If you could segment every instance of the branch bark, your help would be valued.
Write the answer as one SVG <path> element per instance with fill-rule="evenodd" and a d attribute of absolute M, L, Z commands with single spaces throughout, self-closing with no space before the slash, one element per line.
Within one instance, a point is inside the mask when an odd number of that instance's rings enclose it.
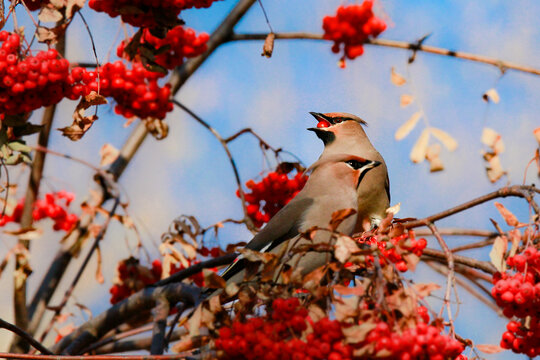
<path fill-rule="evenodd" d="M 457 255 L 453 255 L 454 262 L 457 264 L 462 264 L 476 269 L 481 270 L 489 274 L 493 274 L 497 271 L 495 267 L 490 263 L 485 261 L 478 260 L 463 256 Z M 423 251 L 422 259 L 426 259 L 431 260 L 435 259 L 441 262 L 446 262 L 447 258 L 444 252 L 428 248 Z"/>

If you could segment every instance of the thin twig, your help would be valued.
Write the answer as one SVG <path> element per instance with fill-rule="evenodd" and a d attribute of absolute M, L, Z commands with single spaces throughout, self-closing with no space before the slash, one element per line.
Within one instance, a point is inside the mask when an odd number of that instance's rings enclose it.
<path fill-rule="evenodd" d="M 219 141 L 225 151 L 230 163 L 233 170 L 237 186 L 241 201 L 244 214 L 244 221 L 246 225 L 251 232 L 256 231 L 256 228 L 248 214 L 247 209 L 245 198 L 245 194 L 242 188 L 242 182 L 240 178 L 239 172 L 234 159 L 226 142 L 220 134 L 214 128 L 188 108 L 176 99 L 172 99 L 173 103 L 182 109 L 203 126 L 213 134 L 215 138 Z"/>
<path fill-rule="evenodd" d="M 371 45 L 417 51 L 452 57 L 466 60 L 488 64 L 496 67 L 503 72 L 509 69 L 523 72 L 535 75 L 540 75 L 540 69 L 535 68 L 501 60 L 481 55 L 457 51 L 420 44 L 401 41 L 382 39 L 371 39 L 364 45 Z M 327 40 L 323 39 L 323 35 L 319 34 L 300 32 L 294 33 L 279 33 L 275 34 L 275 39 L 291 40 L 294 39 Z M 234 34 L 230 38 L 231 41 L 249 40 L 264 40 L 268 34 Z"/>
<path fill-rule="evenodd" d="M 53 307 L 55 314 L 51 320 L 48 327 L 42 334 L 40 338 L 42 342 L 48 333 L 51 329 L 57 317 L 61 312 L 71 296 L 76 286 L 79 281 L 96 249 L 98 249 L 99 243 L 103 238 L 105 234 L 109 224 L 120 202 L 119 196 L 117 196 L 105 222 L 102 226 L 100 231 L 95 238 L 91 248 L 90 249 L 85 258 L 67 291 L 65 292 L 64 296 L 59 305 Z"/>
<path fill-rule="evenodd" d="M 139 350 L 149 350 L 151 345 L 152 339 L 151 335 L 149 337 L 133 339 L 109 344 L 99 347 L 94 351 L 91 352 L 97 355 L 101 354 L 122 353 L 130 351 Z M 187 334 L 187 330 L 185 328 L 181 328 L 174 331 L 168 341 L 175 341 L 180 339 L 183 335 Z"/>
<path fill-rule="evenodd" d="M 170 310 L 170 305 L 165 296 L 157 298 L 155 305 L 152 310 L 153 315 L 154 319 L 152 333 L 152 339 L 150 351 L 151 355 L 159 355 L 163 354 L 166 344 L 166 339 L 165 335 L 167 322 L 167 317 Z"/>
<path fill-rule="evenodd" d="M 53 353 L 32 337 L 32 336 L 22 329 L 0 318 L 0 327 L 10 331 L 17 335 L 37 350 L 44 354 L 49 355 L 53 355 Z"/>
<path fill-rule="evenodd" d="M 452 312 L 451 307 L 451 290 L 455 280 L 454 260 L 454 256 L 450 250 L 448 246 L 438 231 L 436 226 L 432 223 L 428 223 L 427 225 L 432 232 L 438 241 L 440 246 L 443 250 L 447 260 L 448 266 L 448 270 L 446 288 L 444 298 L 444 305 L 446 306 L 448 318 L 450 325 L 450 333 L 452 337 L 455 332 Z M 440 315 L 438 316 L 442 316 L 442 309 Z"/>
<path fill-rule="evenodd" d="M 451 228 L 439 228 L 439 233 L 444 236 L 460 236 L 483 237 L 493 237 L 498 235 L 498 233 L 489 230 L 473 229 Z M 432 232 L 428 229 L 418 229 L 413 232 L 417 236 L 433 236 Z"/>
<path fill-rule="evenodd" d="M 491 245 L 494 243 L 494 237 L 489 237 L 491 238 L 481 241 L 472 243 L 459 246 L 455 247 L 451 249 L 451 252 L 454 253 L 467 250 L 480 248 Z"/>
<path fill-rule="evenodd" d="M 456 264 L 462 264 L 476 269 L 481 270 L 489 274 L 493 274 L 497 271 L 491 263 L 463 256 L 453 255 L 453 259 Z M 425 248 L 423 252 L 422 258 L 431 260 L 436 259 L 440 261 L 446 261 L 446 257 L 444 253 L 440 251 L 428 248 Z"/>
<path fill-rule="evenodd" d="M 185 359 L 188 354 L 186 353 L 182 353 L 167 355 L 91 355 L 79 356 L 57 355 L 36 355 L 12 353 L 0 353 L 0 358 L 10 359 L 31 360 L 164 360 Z"/>

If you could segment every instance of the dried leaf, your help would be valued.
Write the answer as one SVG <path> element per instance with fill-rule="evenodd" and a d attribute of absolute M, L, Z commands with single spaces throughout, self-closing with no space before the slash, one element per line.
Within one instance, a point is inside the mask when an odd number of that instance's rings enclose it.
<path fill-rule="evenodd" d="M 540 127 L 539 127 L 534 130 L 533 129 L 533 133 L 539 145 L 540 145 Z"/>
<path fill-rule="evenodd" d="M 484 153 L 483 158 L 487 161 L 486 170 L 489 179 L 493 184 L 497 181 L 506 173 L 502 167 L 499 156 L 492 153 Z"/>
<path fill-rule="evenodd" d="M 105 143 L 100 150 L 100 154 L 101 158 L 100 162 L 100 166 L 105 166 L 113 163 L 118 157 L 120 153 L 119 150 L 112 145 L 108 143 Z"/>
<path fill-rule="evenodd" d="M 335 302 L 335 315 L 337 320 L 341 322 L 347 319 L 347 318 L 356 316 L 359 310 L 358 311 L 359 298 L 356 296 L 347 297 L 341 298 Z"/>
<path fill-rule="evenodd" d="M 260 261 L 264 263 L 266 263 L 276 257 L 276 255 L 271 253 L 263 253 L 255 251 L 245 248 L 237 250 L 243 255 L 243 256 L 247 261 L 254 262 Z"/>
<path fill-rule="evenodd" d="M 102 271 L 102 256 L 101 251 L 99 245 L 96 249 L 97 255 L 97 260 L 96 279 L 99 284 L 103 284 L 104 283 L 104 279 Z"/>
<path fill-rule="evenodd" d="M 365 291 L 365 290 L 364 286 L 360 285 L 354 286 L 356 287 L 351 287 L 337 284 L 339 285 L 333 285 L 334 292 L 335 291 L 341 295 L 345 296 L 352 295 L 360 296 L 364 295 Z"/>
<path fill-rule="evenodd" d="M 394 67 L 392 67 L 391 70 L 391 81 L 394 85 L 399 86 L 401 86 L 405 84 L 406 83 L 406 79 L 402 76 L 396 72 Z"/>
<path fill-rule="evenodd" d="M 94 105 L 106 104 L 107 100 L 102 96 L 93 91 L 90 94 L 82 98 L 77 106 L 73 116 L 74 121 L 70 126 L 58 129 L 62 132 L 62 135 L 68 137 L 70 140 L 75 141 L 80 140 L 83 136 L 90 128 L 94 122 L 98 119 L 97 115 L 85 116 L 85 110 Z"/>
<path fill-rule="evenodd" d="M 203 269 L 204 283 L 205 287 L 215 289 L 221 289 L 226 287 L 226 281 L 215 272 L 209 269 Z"/>
<path fill-rule="evenodd" d="M 401 202 L 398 203 L 388 208 L 384 211 L 388 214 L 391 213 L 395 216 L 400 210 Z"/>
<path fill-rule="evenodd" d="M 413 147 L 410 154 L 410 158 L 414 163 L 418 163 L 422 162 L 425 158 L 427 151 L 429 140 L 430 132 L 428 128 L 423 130 L 423 131 Z"/>
<path fill-rule="evenodd" d="M 397 141 L 401 140 L 407 136 L 414 128 L 422 116 L 423 115 L 421 111 L 417 111 L 419 112 L 414 113 L 406 122 L 399 127 L 394 136 Z"/>
<path fill-rule="evenodd" d="M 199 330 L 201 326 L 202 314 L 202 305 L 199 305 L 189 319 L 186 325 L 186 326 L 189 330 L 189 335 L 192 337 L 199 335 Z"/>
<path fill-rule="evenodd" d="M 512 244 L 508 257 L 513 257 L 517 252 L 520 243 L 522 238 L 521 233 L 518 229 L 514 229 L 510 231 L 509 232 L 509 236 Z"/>
<path fill-rule="evenodd" d="M 209 307 L 211 312 L 216 313 L 220 312 L 222 309 L 221 302 L 219 296 L 214 296 L 209 299 Z"/>
<path fill-rule="evenodd" d="M 499 95 L 495 88 L 491 88 L 484 93 L 483 96 L 484 101 L 488 102 L 490 101 L 496 104 L 499 103 L 500 99 Z"/>
<path fill-rule="evenodd" d="M 28 228 L 20 229 L 12 231 L 3 231 L 3 233 L 10 235 L 17 236 L 22 240 L 33 240 L 37 239 L 41 237 L 43 233 L 43 229 L 30 227 Z"/>
<path fill-rule="evenodd" d="M 480 351 L 484 353 L 491 354 L 493 354 L 501 352 L 505 350 L 501 347 L 497 345 L 487 344 L 479 344 L 474 346 Z"/>
<path fill-rule="evenodd" d="M 356 214 L 357 210 L 350 208 L 348 209 L 343 209 L 333 212 L 332 215 L 330 223 L 330 230 L 335 231 L 343 221 L 352 215 Z"/>
<path fill-rule="evenodd" d="M 88 318 L 88 319 L 92 319 L 93 315 L 91 310 L 86 306 L 83 304 L 79 303 L 75 303 L 76 306 L 82 311 L 87 314 Z"/>
<path fill-rule="evenodd" d="M 432 135 L 436 137 L 449 151 L 453 151 L 456 149 L 458 145 L 456 140 L 450 135 L 446 132 L 442 130 L 437 128 L 431 127 L 430 130 Z"/>
<path fill-rule="evenodd" d="M 68 19 L 72 18 L 74 13 L 80 9 L 84 7 L 85 0 L 67 0 L 66 7 L 66 18 Z"/>
<path fill-rule="evenodd" d="M 414 284 L 413 287 L 418 295 L 419 297 L 423 298 L 430 295 L 433 291 L 440 289 L 439 285 L 435 283 L 421 283 L 419 284 Z"/>
<path fill-rule="evenodd" d="M 225 289 L 226 294 L 231 297 L 236 295 L 239 291 L 240 290 L 239 286 L 235 283 L 228 283 Z"/>
<path fill-rule="evenodd" d="M 355 325 L 348 327 L 343 327 L 342 330 L 345 337 L 346 342 L 350 344 L 356 344 L 364 341 L 369 333 L 377 326 L 374 322 L 364 322 L 359 325 Z"/>
<path fill-rule="evenodd" d="M 339 262 L 345 263 L 350 257 L 353 253 L 360 251 L 359 247 L 357 246 L 355 241 L 351 238 L 347 236 L 341 236 L 336 240 L 334 255 Z"/>
<path fill-rule="evenodd" d="M 514 227 L 519 225 L 519 222 L 514 214 L 504 207 L 505 206 L 498 202 L 495 202 L 494 204 L 499 212 L 506 222 L 508 226 L 510 226 Z"/>
<path fill-rule="evenodd" d="M 401 107 L 405 107 L 409 105 L 413 102 L 414 98 L 412 95 L 404 94 L 400 97 L 400 105 Z"/>
<path fill-rule="evenodd" d="M 496 237 L 489 255 L 491 262 L 495 267 L 498 271 L 503 272 L 506 270 L 506 262 L 504 257 L 507 250 L 508 241 L 505 236 L 498 236 Z"/>
<path fill-rule="evenodd" d="M 169 130 L 169 128 L 165 120 L 162 120 L 154 118 L 147 118 L 149 119 L 144 119 L 144 122 L 148 131 L 156 140 L 161 140 L 167 137 Z"/>
<path fill-rule="evenodd" d="M 273 33 L 269 33 L 266 38 L 263 47 L 263 51 L 261 55 L 266 57 L 269 58 L 272 56 L 274 46 L 275 34 Z"/>
<path fill-rule="evenodd" d="M 57 22 L 63 19 L 63 16 L 61 12 L 56 9 L 49 7 L 42 7 L 40 12 L 38 16 L 38 19 L 42 22 Z"/>
<path fill-rule="evenodd" d="M 428 148 L 426 154 L 426 159 L 429 161 L 430 165 L 430 172 L 435 172 L 444 170 L 444 166 L 440 158 L 439 159 L 439 155 L 441 148 L 440 144 L 436 143 L 435 144 L 431 144 Z"/>
<path fill-rule="evenodd" d="M 495 154 L 495 155 L 504 152 L 505 148 L 501 135 L 494 130 L 490 128 L 485 127 L 483 130 L 481 139 L 482 143 L 483 143 L 491 148 Z"/>

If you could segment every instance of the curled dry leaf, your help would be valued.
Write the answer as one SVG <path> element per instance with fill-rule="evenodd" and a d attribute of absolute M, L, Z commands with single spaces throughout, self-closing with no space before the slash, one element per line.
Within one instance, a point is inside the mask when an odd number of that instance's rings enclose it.
<path fill-rule="evenodd" d="M 494 130 L 490 128 L 485 127 L 483 130 L 481 140 L 482 142 L 493 150 L 494 154 L 499 154 L 505 151 L 505 147 L 501 135 Z"/>
<path fill-rule="evenodd" d="M 269 33 L 266 38 L 263 47 L 263 51 L 261 55 L 266 57 L 269 58 L 272 56 L 274 46 L 275 34 L 273 33 Z"/>
<path fill-rule="evenodd" d="M 21 240 L 33 240 L 37 239 L 41 237 L 43 233 L 43 229 L 30 227 L 29 228 L 17 229 L 19 230 L 11 231 L 3 231 L 3 233 L 10 235 L 17 236 Z"/>
<path fill-rule="evenodd" d="M 111 164 L 118 158 L 120 151 L 112 145 L 108 143 L 105 143 L 100 150 L 100 154 L 101 158 L 100 162 L 100 166 L 105 166 Z"/>
<path fill-rule="evenodd" d="M 210 288 L 217 289 L 221 289 L 226 287 L 226 283 L 224 279 L 218 275 L 217 274 L 217 273 L 211 270 L 207 269 L 203 269 L 204 283 L 205 287 Z"/>
<path fill-rule="evenodd" d="M 535 129 L 534 128 L 533 133 L 540 147 L 540 127 L 539 127 Z"/>
<path fill-rule="evenodd" d="M 500 160 L 499 156 L 489 152 L 483 155 L 484 159 L 487 163 L 486 168 L 487 175 L 489 180 L 493 183 L 497 181 L 506 173 L 503 169 Z"/>
<path fill-rule="evenodd" d="M 399 127 L 394 136 L 397 141 L 401 140 L 407 136 L 414 128 L 422 116 L 423 115 L 421 111 L 417 111 L 419 112 L 414 113 L 406 122 Z"/>
<path fill-rule="evenodd" d="M 405 107 L 409 105 L 414 101 L 414 97 L 412 95 L 406 94 L 402 94 L 400 98 L 400 107 Z"/>
<path fill-rule="evenodd" d="M 487 344 L 479 344 L 474 346 L 483 353 L 492 354 L 498 353 L 503 351 L 506 350 L 497 345 Z"/>
<path fill-rule="evenodd" d="M 353 239 L 347 236 L 340 236 L 337 240 L 335 246 L 335 250 L 334 254 L 337 260 L 341 262 L 341 263 L 345 263 L 350 257 L 354 253 L 360 251 L 360 250 Z"/>
<path fill-rule="evenodd" d="M 155 139 L 160 140 L 164 139 L 168 136 L 169 128 L 165 120 L 161 120 L 156 118 L 149 118 L 144 120 L 144 122 L 148 131 Z"/>
<path fill-rule="evenodd" d="M 416 284 L 412 285 L 416 292 L 420 298 L 423 298 L 430 295 L 434 291 L 440 289 L 439 285 L 435 283 L 418 283 L 420 284 Z"/>
<path fill-rule="evenodd" d="M 444 166 L 442 162 L 439 157 L 440 152 L 441 148 L 440 144 L 436 143 L 429 146 L 426 153 L 426 159 L 429 161 L 430 165 L 430 172 L 435 172 L 444 170 Z"/>
<path fill-rule="evenodd" d="M 94 105 L 106 104 L 107 100 L 96 92 L 92 91 L 90 94 L 82 98 L 77 106 L 73 116 L 74 121 L 71 126 L 58 129 L 62 132 L 63 135 L 74 141 L 80 140 L 98 118 L 97 115 L 85 116 L 85 110 Z"/>
<path fill-rule="evenodd" d="M 394 67 L 392 67 L 391 70 L 391 81 L 394 85 L 398 86 L 402 86 L 403 85 L 406 83 L 406 79 L 401 75 L 396 72 Z"/>
<path fill-rule="evenodd" d="M 343 327 L 342 330 L 348 344 L 349 343 L 356 344 L 364 341 L 369 333 L 377 326 L 375 323 L 370 321 L 371 322 L 363 322 L 359 325 L 355 325 L 348 327 Z"/>
<path fill-rule="evenodd" d="M 422 162 L 425 158 L 427 151 L 429 140 L 430 132 L 428 128 L 423 130 L 423 131 L 413 147 L 410 154 L 410 158 L 414 163 L 418 163 Z"/>
<path fill-rule="evenodd" d="M 506 266 L 505 255 L 507 250 L 508 240 L 505 236 L 498 236 L 496 237 L 489 255 L 491 262 L 495 267 L 498 271 L 503 272 L 506 270 Z"/>
<path fill-rule="evenodd" d="M 96 249 L 97 257 L 97 262 L 96 275 L 96 279 L 99 284 L 103 284 L 104 282 L 104 277 L 102 271 L 102 255 L 99 245 Z"/>
<path fill-rule="evenodd" d="M 499 212 L 506 222 L 508 226 L 510 226 L 514 227 L 519 225 L 519 222 L 514 214 L 510 211 L 504 207 L 505 206 L 498 202 L 495 202 L 494 204 Z"/>
<path fill-rule="evenodd" d="M 446 132 L 440 129 L 431 127 L 430 129 L 431 133 L 435 137 L 450 151 L 454 151 L 457 147 L 458 145 L 456 140 L 450 135 Z"/>
<path fill-rule="evenodd" d="M 391 213 L 395 216 L 400 210 L 401 202 L 398 203 L 386 209 L 386 213 L 388 214 Z"/>
<path fill-rule="evenodd" d="M 63 19 L 63 16 L 61 12 L 56 9 L 49 7 L 43 7 L 40 12 L 38 16 L 38 19 L 42 22 L 57 22 Z"/>
<path fill-rule="evenodd" d="M 499 103 L 500 99 L 498 92 L 493 88 L 491 88 L 484 93 L 483 96 L 484 101 L 489 102 L 491 101 L 492 102 L 496 104 Z"/>
<path fill-rule="evenodd" d="M 350 208 L 348 209 L 343 209 L 336 211 L 332 214 L 332 217 L 329 225 L 331 230 L 334 231 L 338 228 L 341 223 L 347 218 L 353 215 L 357 212 L 355 209 Z"/>
<path fill-rule="evenodd" d="M 270 261 L 275 258 L 276 258 L 276 255 L 271 253 L 265 253 L 259 252 L 245 248 L 237 250 L 243 255 L 243 256 L 246 260 L 251 262 L 255 262 L 262 261 L 260 262 L 266 263 Z"/>

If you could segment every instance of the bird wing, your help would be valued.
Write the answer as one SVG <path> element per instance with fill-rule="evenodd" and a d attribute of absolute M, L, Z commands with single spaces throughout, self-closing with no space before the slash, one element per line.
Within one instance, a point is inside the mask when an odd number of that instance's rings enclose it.
<path fill-rule="evenodd" d="M 247 249 L 262 252 L 269 252 L 285 241 L 299 234 L 299 228 L 302 221 L 303 215 L 309 207 L 315 201 L 311 198 L 300 198 L 296 197 L 277 213 L 272 218 L 268 223 L 246 246 Z M 226 280 L 243 270 L 245 262 L 240 255 L 236 261 L 227 268 L 221 276 Z"/>

